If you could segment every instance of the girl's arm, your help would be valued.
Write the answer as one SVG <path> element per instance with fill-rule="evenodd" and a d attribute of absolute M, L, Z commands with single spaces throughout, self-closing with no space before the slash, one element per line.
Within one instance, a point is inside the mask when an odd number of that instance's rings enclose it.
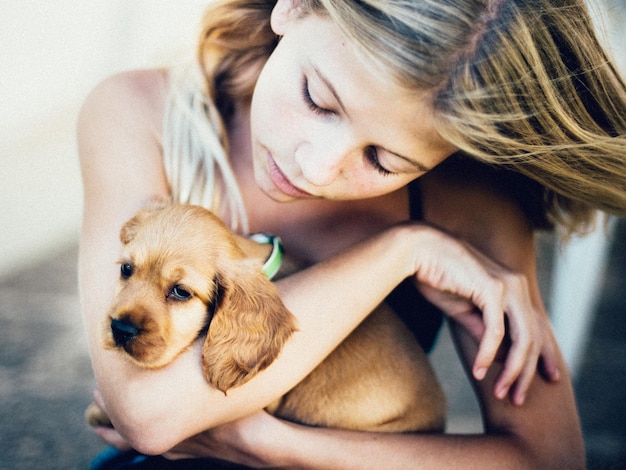
<path fill-rule="evenodd" d="M 470 172 L 453 170 L 453 164 L 442 165 L 422 178 L 419 182 L 423 197 L 424 220 L 462 240 L 466 241 L 494 260 L 512 270 L 506 275 L 511 285 L 518 284 L 520 290 L 527 292 L 529 296 L 512 296 L 503 300 L 508 321 L 507 335 L 511 345 L 503 361 L 505 365 L 494 386 L 494 394 L 501 399 L 509 395 L 514 404 L 522 404 L 538 367 L 544 378 L 550 381 L 557 381 L 563 367 L 558 365 L 558 346 L 552 333 L 539 290 L 536 268 L 536 255 L 533 228 L 521 208 L 520 202 L 507 192 L 506 183 L 495 179 L 502 177 L 494 173 L 482 173 L 479 167 Z M 453 305 L 447 312 L 449 317 L 454 318 L 471 332 L 481 328 L 472 328 L 471 323 L 480 320 L 476 315 L 466 315 L 463 305 Z M 531 302 L 526 307 L 513 309 L 519 300 Z M 435 299 L 438 293 L 422 289 L 424 294 Z M 476 368 L 483 362 L 481 357 L 476 359 L 473 368 L 475 377 Z M 515 311 L 533 315 L 529 320 L 517 315 Z M 481 334 L 474 334 L 476 341 L 481 339 Z M 461 314 L 455 316 L 455 307 Z M 483 347 L 481 342 L 479 356 Z"/>
<path fill-rule="evenodd" d="M 451 326 L 457 349 L 479 399 L 485 428 L 484 435 L 455 435 L 373 434 L 304 427 L 284 422 L 260 412 L 233 423 L 206 432 L 178 446 L 168 457 L 215 456 L 237 461 L 250 466 L 273 466 L 289 468 L 345 469 L 388 468 L 585 468 L 584 447 L 571 383 L 562 357 L 556 346 L 553 355 L 555 367 L 563 373 L 560 381 L 554 383 L 543 380 L 534 367 L 526 400 L 524 406 L 512 406 L 508 400 L 497 400 L 493 394 L 503 370 L 502 363 L 493 367 L 483 381 L 476 381 L 470 372 L 478 350 L 476 338 L 469 336 L 466 328 L 452 321 Z M 425 215 L 454 231 L 476 241 L 483 249 L 509 266 L 523 272 L 528 279 L 533 303 L 543 311 L 535 274 L 533 234 L 520 211 L 504 198 L 495 196 L 488 188 L 480 187 L 458 192 L 458 188 L 445 183 L 431 179 L 424 188 L 426 198 Z M 477 224 L 470 230 L 462 220 L 467 215 Z M 555 342 L 545 317 L 545 330 L 541 333 Z M 445 199 L 428 199 L 437 196 Z"/>
<path fill-rule="evenodd" d="M 166 456 L 174 458 L 215 457 L 258 468 L 345 469 L 444 468 L 485 469 L 530 468 L 553 469 L 583 469 L 585 465 L 584 446 L 569 377 L 565 374 L 558 383 L 549 383 L 536 376 L 532 383 L 528 399 L 523 407 L 512 406 L 506 401 L 496 400 L 491 392 L 500 368 L 493 368 L 482 382 L 474 383 L 481 404 L 486 434 L 476 435 L 415 434 L 388 434 L 346 431 L 302 426 L 279 420 L 263 412 L 258 412 L 243 419 L 205 432 L 181 444 Z M 465 365 L 469 367 L 477 352 L 476 343 L 463 329 L 453 325 L 453 333 Z M 557 363 L 566 370 L 560 354 Z"/>
<path fill-rule="evenodd" d="M 116 428 L 136 449 L 148 453 L 162 453 L 181 441 L 204 430 L 253 413 L 290 389 L 305 376 L 404 278 L 415 273 L 424 284 L 449 291 L 473 302 L 487 315 L 502 316 L 502 306 L 493 292 L 501 290 L 500 273 L 454 239 L 428 227 L 409 225 L 392 229 L 334 258 L 278 283 L 283 301 L 297 318 L 299 330 L 287 344 L 282 355 L 265 371 L 245 385 L 229 392 L 227 396 L 207 386 L 198 363 L 199 349 L 191 349 L 168 367 L 155 371 L 140 370 L 116 352 L 104 350 L 100 345 L 100 333 L 118 273 L 115 264 L 121 250 L 118 234 L 123 223 L 152 197 L 169 195 L 163 174 L 159 135 L 166 83 L 164 75 L 153 72 L 138 72 L 105 81 L 87 100 L 79 121 L 79 147 L 85 190 L 84 213 L 79 266 L 81 300 L 95 376 L 108 412 Z"/>

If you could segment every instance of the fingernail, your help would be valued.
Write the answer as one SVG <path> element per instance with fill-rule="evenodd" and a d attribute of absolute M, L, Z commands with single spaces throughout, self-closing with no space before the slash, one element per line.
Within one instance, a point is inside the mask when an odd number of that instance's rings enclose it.
<path fill-rule="evenodd" d="M 508 392 L 508 388 L 506 387 L 501 387 L 497 389 L 495 393 L 497 398 L 502 400 L 503 399 L 505 398 Z"/>
<path fill-rule="evenodd" d="M 484 378 L 486 374 L 487 370 L 487 369 L 483 367 L 484 368 L 479 368 L 475 370 L 474 374 L 476 379 L 479 380 L 485 379 Z"/>

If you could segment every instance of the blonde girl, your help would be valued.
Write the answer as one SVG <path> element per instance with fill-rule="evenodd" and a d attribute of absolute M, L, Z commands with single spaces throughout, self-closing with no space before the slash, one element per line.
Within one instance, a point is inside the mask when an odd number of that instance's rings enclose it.
<path fill-rule="evenodd" d="M 626 89 L 595 37 L 581 1 L 515 0 L 324 1 L 288 0 L 248 2 L 230 0 L 212 4 L 206 14 L 198 54 L 199 72 L 142 71 L 119 75 L 102 83 L 87 100 L 79 124 L 79 143 L 85 187 L 85 210 L 80 259 L 81 294 L 100 402 L 112 418 L 116 428 L 97 430 L 110 443 L 168 457 L 218 458 L 256 467 L 345 468 L 488 467 L 576 468 L 585 466 L 582 440 L 570 380 L 549 328 L 538 291 L 534 262 L 533 229 L 557 225 L 568 231 L 584 230 L 596 209 L 623 215 L 626 211 Z M 205 204 L 241 232 L 268 231 L 282 236 L 287 249 L 313 266 L 276 284 L 286 304 L 298 318 L 299 330 L 276 361 L 263 374 L 226 396 L 207 387 L 197 366 L 198 349 L 190 350 L 165 370 L 140 371 L 99 346 L 97 339 L 115 281 L 119 226 L 153 196 L 171 196 L 179 201 Z M 309 428 L 282 422 L 258 410 L 298 382 L 406 277 L 415 282 L 420 292 L 450 318 L 455 340 L 481 403 L 486 432 L 475 436 L 425 435 L 384 435 Z M 503 358 L 495 359 L 505 332 L 505 315 L 511 347 Z M 425 323 L 431 313 L 409 312 Z M 538 374 L 538 360 L 546 378 Z"/>

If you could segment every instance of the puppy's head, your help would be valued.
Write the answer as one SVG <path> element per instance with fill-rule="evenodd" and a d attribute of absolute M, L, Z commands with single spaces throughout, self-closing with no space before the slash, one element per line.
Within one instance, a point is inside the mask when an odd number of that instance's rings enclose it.
<path fill-rule="evenodd" d="M 223 391 L 244 383 L 266 367 L 276 358 L 287 339 L 295 329 L 294 318 L 282 303 L 274 287 L 261 272 L 262 260 L 246 258 L 236 242 L 235 236 L 209 211 L 201 207 L 160 203 L 144 209 L 124 225 L 121 232 L 123 247 L 117 293 L 106 321 L 104 337 L 105 347 L 122 349 L 133 362 L 142 367 L 155 368 L 167 365 L 208 329 L 202 355 L 204 374 L 210 384 Z"/>

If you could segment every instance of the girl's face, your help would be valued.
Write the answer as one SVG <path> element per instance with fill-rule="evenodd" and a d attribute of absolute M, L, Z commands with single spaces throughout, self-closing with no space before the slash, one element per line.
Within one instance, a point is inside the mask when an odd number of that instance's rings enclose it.
<path fill-rule="evenodd" d="M 382 195 L 400 188 L 438 164 L 456 150 L 440 138 L 432 123 L 429 95 L 404 90 L 374 61 L 364 58 L 330 20 L 314 15 L 298 18 L 289 0 L 279 0 L 272 16 L 272 27 L 282 38 L 263 70 L 256 85 L 251 107 L 251 125 L 255 179 L 260 188 L 277 202 L 306 198 L 322 198 L 334 200 L 360 199 Z"/>

